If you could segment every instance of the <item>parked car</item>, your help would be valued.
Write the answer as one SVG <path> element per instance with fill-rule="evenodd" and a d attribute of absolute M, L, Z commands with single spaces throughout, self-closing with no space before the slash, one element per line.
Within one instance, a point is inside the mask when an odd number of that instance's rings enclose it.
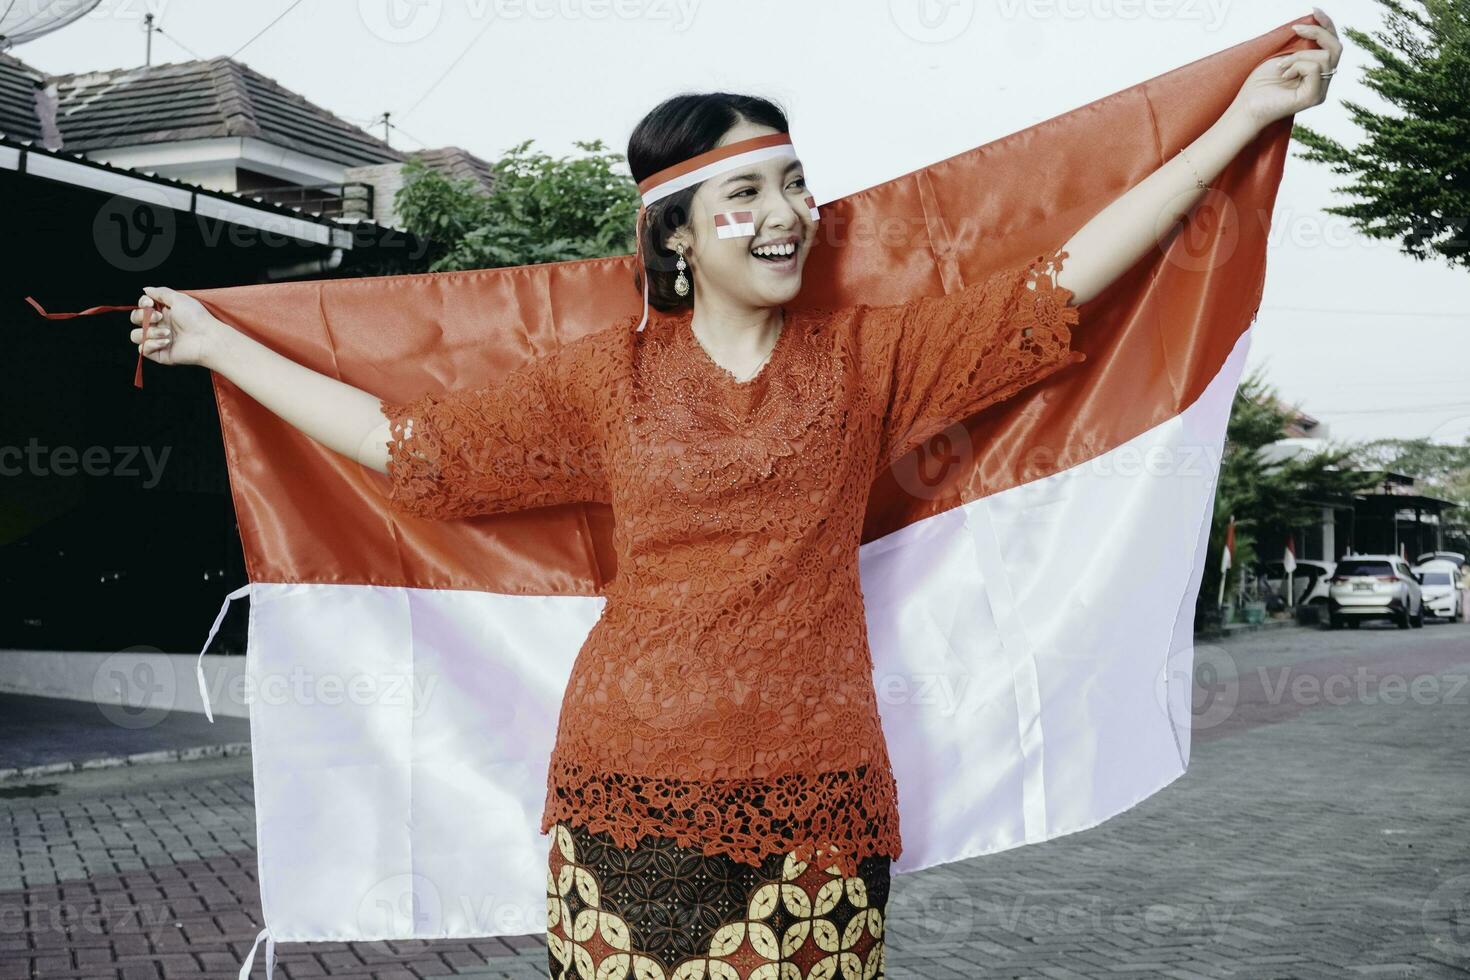
<path fill-rule="evenodd" d="M 1307 559 L 1298 559 L 1292 576 L 1293 601 L 1297 606 L 1326 603 L 1328 598 L 1329 580 L 1335 568 L 1335 562 Z M 1270 561 L 1263 564 L 1265 579 L 1270 590 L 1280 596 L 1284 604 L 1286 596 L 1285 569 L 1282 561 Z"/>
<path fill-rule="evenodd" d="M 1451 551 L 1434 551 L 1419 555 L 1416 559 L 1416 564 L 1424 564 L 1437 559 L 1450 560 L 1460 568 L 1464 568 L 1467 563 L 1467 557 L 1463 554 Z"/>
<path fill-rule="evenodd" d="M 1437 617 L 1454 621 L 1460 619 L 1462 594 L 1459 588 L 1461 568 L 1451 560 L 1439 558 L 1425 561 L 1413 570 L 1420 576 L 1422 600 L 1426 612 Z"/>
<path fill-rule="evenodd" d="M 1358 628 L 1364 620 L 1385 618 L 1395 621 L 1400 628 L 1422 627 L 1424 612 L 1420 581 L 1404 558 L 1390 553 L 1346 556 L 1338 562 L 1329 584 L 1328 608 L 1330 625 L 1335 628 L 1347 623 L 1351 628 Z"/>

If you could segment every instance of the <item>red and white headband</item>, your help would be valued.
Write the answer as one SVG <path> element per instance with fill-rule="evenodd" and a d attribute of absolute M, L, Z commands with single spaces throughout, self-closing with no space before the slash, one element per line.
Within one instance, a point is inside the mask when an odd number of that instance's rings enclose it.
<path fill-rule="evenodd" d="M 637 184 L 642 202 L 638 213 L 636 234 L 637 256 L 643 282 L 643 315 L 637 328 L 640 332 L 648 321 L 648 275 L 642 254 L 642 228 L 646 207 L 668 196 L 726 172 L 773 158 L 797 157 L 789 134 L 777 133 L 753 137 L 717 147 L 659 171 Z M 747 210 L 720 213 L 715 216 L 717 235 L 721 238 L 754 235 L 754 212 Z M 814 198 L 809 195 L 804 199 L 813 220 L 817 220 L 818 214 Z"/>

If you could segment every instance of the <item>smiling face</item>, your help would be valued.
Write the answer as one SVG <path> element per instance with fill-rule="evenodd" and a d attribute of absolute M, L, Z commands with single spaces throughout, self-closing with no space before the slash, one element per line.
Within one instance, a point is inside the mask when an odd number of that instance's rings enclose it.
<path fill-rule="evenodd" d="M 815 224 L 804 201 L 808 193 L 800 160 L 778 156 L 705 180 L 694 193 L 689 224 L 676 231 L 668 240 L 669 248 L 683 242 L 697 301 L 735 311 L 777 306 L 794 298 L 800 290 L 802 270 L 815 235 Z M 755 236 L 719 238 L 715 229 L 715 214 L 734 211 L 752 211 Z M 770 127 L 742 120 L 725 133 L 718 145 L 778 132 Z"/>

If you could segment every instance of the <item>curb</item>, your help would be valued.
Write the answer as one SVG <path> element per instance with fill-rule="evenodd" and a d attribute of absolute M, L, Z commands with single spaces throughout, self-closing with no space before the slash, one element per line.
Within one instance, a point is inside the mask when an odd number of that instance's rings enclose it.
<path fill-rule="evenodd" d="M 1232 624 L 1227 627 L 1218 627 L 1197 631 L 1194 635 L 1194 639 L 1209 641 L 1229 639 L 1240 634 L 1288 628 L 1320 629 L 1319 624 L 1303 624 L 1294 619 L 1289 618 L 1277 620 L 1267 620 L 1259 624 L 1249 623 Z"/>
<path fill-rule="evenodd" d="M 249 741 L 216 745 L 176 749 L 159 750 L 122 756 L 104 757 L 31 766 L 0 769 L 0 783 L 25 779 L 34 777 L 67 774 L 85 771 L 175 761 L 188 761 L 207 758 L 219 758 L 251 754 Z"/>

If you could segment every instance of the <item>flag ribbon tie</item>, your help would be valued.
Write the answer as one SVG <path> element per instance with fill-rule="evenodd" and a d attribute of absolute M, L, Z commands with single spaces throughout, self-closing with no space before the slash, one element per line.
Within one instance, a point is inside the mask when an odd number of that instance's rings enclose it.
<path fill-rule="evenodd" d="M 41 315 L 49 319 L 65 319 L 105 312 L 140 309 L 137 305 L 100 305 L 74 312 L 47 312 L 32 296 L 26 296 L 26 301 Z M 133 384 L 137 388 L 143 388 L 142 376 L 144 359 L 143 348 L 148 338 L 148 329 L 149 325 L 145 323 L 143 327 L 142 343 L 140 343 Z M 155 300 L 157 310 L 168 309 L 167 305 Z"/>

